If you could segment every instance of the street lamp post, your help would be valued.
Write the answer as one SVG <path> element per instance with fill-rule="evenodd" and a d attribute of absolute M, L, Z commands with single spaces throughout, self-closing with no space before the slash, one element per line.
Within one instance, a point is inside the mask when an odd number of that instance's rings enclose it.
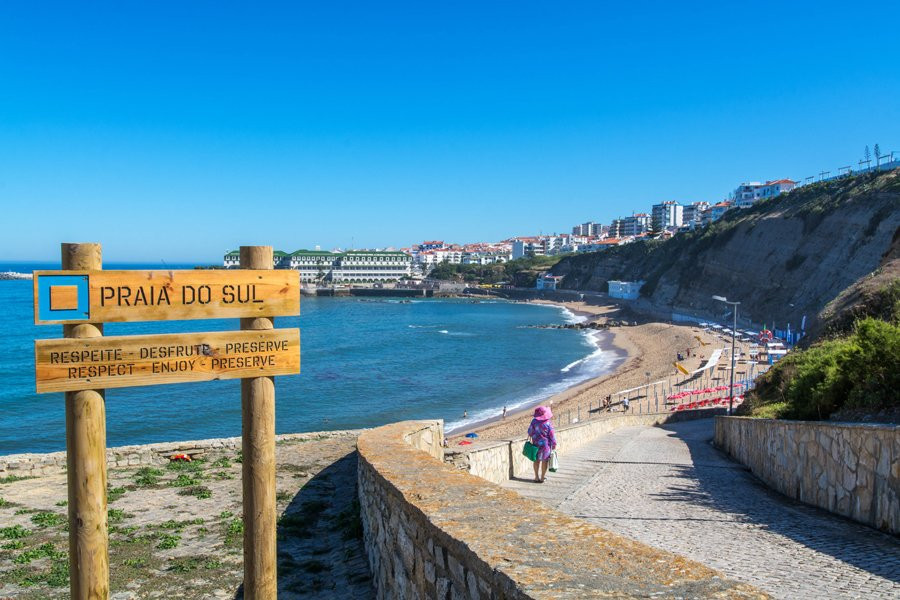
<path fill-rule="evenodd" d="M 734 318 L 732 332 L 731 366 L 730 376 L 729 397 L 729 409 L 728 414 L 733 415 L 734 375 L 736 366 L 735 355 L 735 342 L 736 330 L 738 307 L 741 303 L 729 301 L 724 297 L 715 295 L 711 299 L 733 306 L 733 312 Z"/>

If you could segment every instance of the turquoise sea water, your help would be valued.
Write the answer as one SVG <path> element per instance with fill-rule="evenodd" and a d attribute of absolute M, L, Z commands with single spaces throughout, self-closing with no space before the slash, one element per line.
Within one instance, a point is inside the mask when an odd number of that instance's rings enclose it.
<path fill-rule="evenodd" d="M 464 428 L 466 424 L 497 415 L 505 404 L 511 409 L 536 402 L 578 382 L 611 370 L 619 355 L 604 349 L 587 332 L 535 328 L 530 326 L 571 321 L 575 318 L 559 308 L 497 301 L 440 300 L 424 299 L 402 304 L 398 299 L 302 298 L 300 317 L 276 319 L 276 327 L 300 327 L 302 340 L 302 374 L 276 378 L 276 426 L 279 433 L 367 427 L 404 419 L 444 418 L 449 428 Z M 0 396 L 0 454 L 64 450 L 65 442 L 63 393 L 37 395 L 34 391 L 33 339 L 62 337 L 61 326 L 34 326 L 31 281 L 0 281 Z M 236 380 L 107 390 L 107 437 L 109 446 L 240 435 L 240 384 Z M 105 336 L 238 329 L 238 320 L 222 320 L 105 324 Z M 52 264 L 0 264 L 0 271 L 60 267 Z M 109 265 L 105 268 L 158 268 L 162 265 Z M 166 265 L 170 268 L 186 268 L 190 265 Z"/>

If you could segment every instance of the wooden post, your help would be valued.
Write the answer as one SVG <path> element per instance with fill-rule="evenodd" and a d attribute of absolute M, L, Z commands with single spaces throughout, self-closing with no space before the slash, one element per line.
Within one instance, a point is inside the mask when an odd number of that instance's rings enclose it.
<path fill-rule="evenodd" d="M 103 390 L 85 390 L 65 393 L 68 501 L 70 597 L 75 600 L 106 599 L 109 595 L 109 577 L 107 511 L 107 484 L 105 406 Z M 65 243 L 61 245 L 63 270 L 100 270 L 102 266 L 101 245 L 92 243 L 78 244 Z M 102 324 L 64 324 L 63 331 L 65 338 L 93 338 L 102 336 Z"/>
<path fill-rule="evenodd" d="M 242 471 L 244 528 L 243 547 L 244 569 L 244 598 L 248 600 L 269 600 L 277 597 L 275 434 L 275 391 L 273 377 L 242 378 L 241 385 L 242 407 L 242 442 L 243 456 Z M 244 269 L 273 269 L 273 250 L 271 246 L 240 246 L 240 267 Z M 274 328 L 273 319 L 265 317 L 241 318 L 241 330 L 266 330 Z"/>

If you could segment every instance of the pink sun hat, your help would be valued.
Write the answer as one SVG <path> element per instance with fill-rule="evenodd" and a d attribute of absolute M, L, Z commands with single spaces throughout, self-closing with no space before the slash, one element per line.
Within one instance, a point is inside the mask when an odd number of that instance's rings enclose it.
<path fill-rule="evenodd" d="M 550 406 L 540 406 L 535 409 L 534 414 L 534 419 L 541 421 L 546 421 L 552 418 L 552 412 Z"/>

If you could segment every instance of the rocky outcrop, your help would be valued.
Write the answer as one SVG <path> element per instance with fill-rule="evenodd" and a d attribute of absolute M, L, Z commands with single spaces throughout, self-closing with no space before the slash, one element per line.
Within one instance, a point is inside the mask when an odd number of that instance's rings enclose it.
<path fill-rule="evenodd" d="M 878 267 L 900 224 L 900 169 L 885 173 L 864 175 L 810 185 L 746 209 L 730 211 L 721 220 L 701 230 L 680 234 L 667 241 L 642 241 L 598 252 L 565 258 L 552 269 L 553 274 L 564 276 L 563 288 L 606 292 L 609 279 L 646 280 L 640 294 L 657 306 L 721 316 L 727 311 L 710 297 L 719 294 L 742 302 L 740 313 L 758 323 L 798 324 L 805 314 L 811 327 L 824 306 L 849 286 Z"/>

